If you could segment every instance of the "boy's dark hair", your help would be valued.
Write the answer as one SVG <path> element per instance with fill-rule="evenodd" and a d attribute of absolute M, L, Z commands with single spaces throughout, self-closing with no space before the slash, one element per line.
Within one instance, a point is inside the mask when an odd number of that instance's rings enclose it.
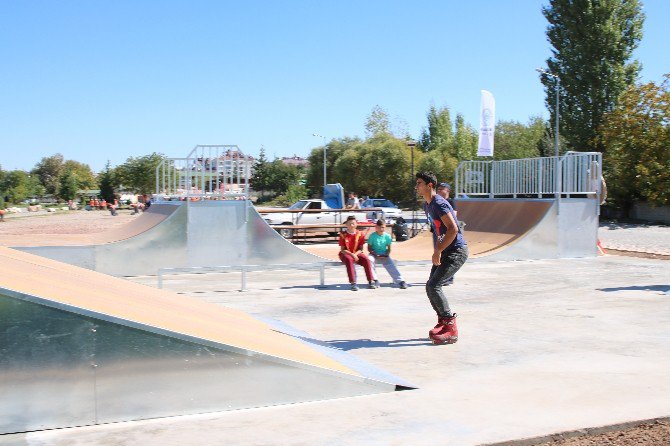
<path fill-rule="evenodd" d="M 356 220 L 356 217 L 352 215 L 351 215 L 347 217 L 346 222 L 348 222 L 352 220 Z"/>
<path fill-rule="evenodd" d="M 433 183 L 432 184 L 432 188 L 435 189 L 437 184 L 437 179 L 435 174 L 431 172 L 427 171 L 423 171 L 425 172 L 419 172 L 415 174 L 416 179 L 421 179 L 427 184 Z"/>
<path fill-rule="evenodd" d="M 383 220 L 379 219 L 376 222 L 376 226 L 380 226 L 385 225 L 385 222 Z"/>

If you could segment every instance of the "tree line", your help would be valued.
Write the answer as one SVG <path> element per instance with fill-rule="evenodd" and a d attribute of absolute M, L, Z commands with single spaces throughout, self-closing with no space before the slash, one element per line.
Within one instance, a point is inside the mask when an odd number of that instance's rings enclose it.
<path fill-rule="evenodd" d="M 20 170 L 4 171 L 0 165 L 0 207 L 23 202 L 27 199 L 39 197 L 51 197 L 57 200 L 65 201 L 77 198 L 81 191 L 99 190 L 99 196 L 112 203 L 117 193 L 121 190 L 139 194 L 151 194 L 155 186 L 155 168 L 165 156 L 158 153 L 137 157 L 130 157 L 123 164 L 112 168 L 108 162 L 104 171 L 96 176 L 89 165 L 73 160 L 65 160 L 62 154 L 57 153 L 43 158 L 29 171 Z"/>

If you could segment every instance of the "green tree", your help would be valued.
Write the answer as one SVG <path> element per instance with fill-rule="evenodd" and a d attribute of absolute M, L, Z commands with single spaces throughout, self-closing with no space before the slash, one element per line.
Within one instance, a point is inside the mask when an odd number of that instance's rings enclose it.
<path fill-rule="evenodd" d="M 56 195 L 58 191 L 59 181 L 63 167 L 64 161 L 63 155 L 59 153 L 48 157 L 44 157 L 36 164 L 31 173 L 38 176 L 39 180 L 44 187 L 47 194 L 51 194 Z"/>
<path fill-rule="evenodd" d="M 32 176 L 25 171 L 17 170 L 12 171 L 2 171 L 0 178 L 0 195 L 5 203 L 20 203 L 28 198 L 40 196 L 44 193 L 44 187 L 41 185 L 37 176 Z"/>
<path fill-rule="evenodd" d="M 541 10 L 549 23 L 546 34 L 552 47 L 552 57 L 547 59 L 547 70 L 560 78 L 560 133 L 565 135 L 571 150 L 600 151 L 606 149 L 598 136 L 604 113 L 613 109 L 624 90 L 635 82 L 640 69 L 638 61 L 631 61 L 632 54 L 641 39 L 644 17 L 639 0 L 550 0 L 548 5 Z M 555 121 L 555 79 L 543 73 L 541 80 L 545 87 L 547 109 L 551 112 L 551 122 Z"/>
<path fill-rule="evenodd" d="M 516 121 L 500 121 L 496 123 L 495 134 L 495 143 L 494 159 L 499 160 L 536 157 L 540 155 L 539 149 L 545 135 L 546 126 L 544 120 L 540 117 L 532 117 L 529 121 L 527 125 Z"/>
<path fill-rule="evenodd" d="M 340 181 L 335 174 L 334 166 L 339 157 L 347 150 L 361 144 L 362 141 L 358 138 L 343 137 L 339 139 L 334 139 L 328 142 L 326 146 L 326 155 L 327 179 L 329 183 L 335 183 Z M 312 150 L 308 157 L 309 167 L 306 173 L 306 184 L 312 194 L 317 195 L 321 193 L 323 182 L 323 147 L 319 147 Z"/>
<path fill-rule="evenodd" d="M 95 189 L 98 183 L 93 172 L 88 164 L 81 163 L 73 160 L 68 160 L 63 163 L 59 179 L 62 184 L 61 178 L 71 173 L 75 174 L 78 184 L 80 189 Z"/>
<path fill-rule="evenodd" d="M 100 196 L 109 203 L 113 203 L 116 196 L 116 192 L 115 190 L 118 186 L 115 171 L 116 170 L 112 169 L 109 161 L 107 161 L 105 168 L 98 176 L 98 185 L 100 192 Z"/>
<path fill-rule="evenodd" d="M 309 193 L 308 189 L 304 186 L 299 184 L 290 185 L 285 193 L 278 196 L 272 201 L 272 204 L 278 206 L 289 206 L 295 203 L 300 200 L 308 197 Z"/>
<path fill-rule="evenodd" d="M 76 198 L 77 193 L 80 188 L 80 185 L 77 174 L 73 171 L 69 171 L 60 176 L 59 184 L 59 188 L 58 195 L 60 199 L 67 200 L 72 200 Z"/>
<path fill-rule="evenodd" d="M 450 110 L 446 107 L 438 109 L 431 105 L 426 117 L 428 122 L 427 127 L 423 129 L 417 147 L 425 152 L 431 151 L 441 148 L 444 150 L 454 146 L 454 137 L 453 126 L 450 115 Z"/>
<path fill-rule="evenodd" d="M 449 150 L 449 155 L 459 161 L 472 159 L 476 156 L 478 141 L 478 133 L 473 127 L 465 122 L 464 118 L 461 114 L 457 114 L 455 122 L 455 128 L 454 145 L 453 149 Z"/>
<path fill-rule="evenodd" d="M 369 138 L 381 135 L 392 135 L 388 112 L 378 105 L 376 105 L 368 116 L 365 124 L 366 134 Z"/>
<path fill-rule="evenodd" d="M 152 154 L 139 157 L 129 157 L 126 162 L 118 166 L 115 170 L 118 180 L 124 189 L 128 189 L 138 194 L 149 194 L 153 193 L 156 186 L 156 168 L 165 157 L 163 154 L 154 152 Z"/>
<path fill-rule="evenodd" d="M 622 96 L 618 106 L 611 112 L 606 115 L 603 125 L 603 143 L 608 147 L 604 159 L 604 167 L 608 188 L 609 201 L 628 215 L 634 201 L 645 200 L 654 205 L 670 205 L 670 74 L 666 74 L 662 83 L 658 86 L 653 82 L 629 88 Z"/>
<path fill-rule="evenodd" d="M 275 194 L 285 194 L 288 190 L 290 186 L 299 184 L 304 169 L 300 166 L 294 166 L 285 164 L 281 159 L 277 159 L 267 165 L 267 170 L 268 184 L 271 185 L 272 189 Z"/>
<path fill-rule="evenodd" d="M 385 197 L 395 201 L 407 201 L 411 194 L 410 150 L 405 140 L 389 136 L 384 136 L 370 139 L 358 149 L 357 166 L 361 173 L 357 179 L 355 191 L 360 195 L 366 195 L 374 197 Z"/>
<path fill-rule="evenodd" d="M 263 196 L 265 191 L 269 189 L 271 185 L 269 181 L 268 168 L 268 162 L 265 153 L 265 149 L 261 145 L 260 153 L 258 158 L 254 164 L 254 173 L 250 179 L 250 184 L 253 189 L 261 193 L 261 196 Z"/>

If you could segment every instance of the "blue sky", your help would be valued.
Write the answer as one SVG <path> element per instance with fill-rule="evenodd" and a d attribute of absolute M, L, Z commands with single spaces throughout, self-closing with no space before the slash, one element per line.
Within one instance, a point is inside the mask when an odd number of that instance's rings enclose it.
<path fill-rule="evenodd" d="M 496 97 L 498 119 L 526 121 L 533 115 L 549 116 L 544 107 L 544 93 L 535 70 L 550 54 L 541 7 L 548 2 L 540 0 L 418 1 L 169 1 L 3 1 L 0 19 L 0 164 L 5 169 L 31 169 L 41 158 L 59 152 L 67 158 L 86 163 L 99 172 L 108 160 L 116 166 L 130 157 L 159 152 L 175 157 L 184 156 L 195 144 L 234 144 L 255 157 L 263 144 L 269 157 L 307 154 L 323 142 L 311 133 L 319 133 L 327 137 L 364 136 L 364 120 L 376 104 L 387 110 L 397 126 L 418 138 L 430 105 L 449 106 L 453 114 L 462 113 L 471 125 L 478 127 L 480 89 L 490 90 Z M 667 46 L 670 41 L 670 0 L 645 0 L 645 35 L 635 56 L 643 64 L 642 81 L 659 81 L 670 69 Z"/>

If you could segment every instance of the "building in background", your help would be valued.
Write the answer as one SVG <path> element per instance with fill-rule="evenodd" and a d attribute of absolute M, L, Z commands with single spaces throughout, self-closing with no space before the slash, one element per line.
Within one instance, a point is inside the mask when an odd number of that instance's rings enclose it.
<path fill-rule="evenodd" d="M 291 157 L 285 157 L 281 158 L 282 162 L 287 165 L 292 166 L 301 166 L 305 168 L 309 168 L 309 161 L 306 159 L 295 155 Z"/>

